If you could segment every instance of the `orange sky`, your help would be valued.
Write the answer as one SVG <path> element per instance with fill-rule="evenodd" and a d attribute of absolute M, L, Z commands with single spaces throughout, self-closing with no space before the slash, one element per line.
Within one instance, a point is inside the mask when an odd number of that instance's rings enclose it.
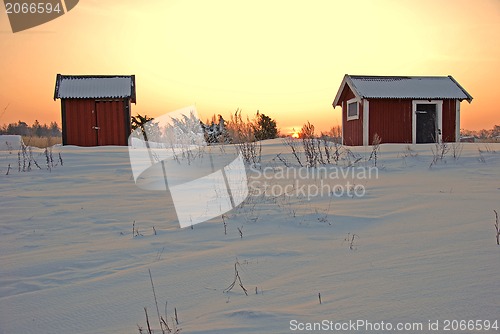
<path fill-rule="evenodd" d="M 131 112 L 156 116 L 194 103 L 203 120 L 216 113 L 228 117 L 237 107 L 252 115 L 257 110 L 274 118 L 285 133 L 309 120 L 319 130 L 326 130 L 340 123 L 340 108 L 333 109 L 331 105 L 344 74 L 387 75 L 453 75 L 475 99 L 470 103 L 462 102 L 461 127 L 469 129 L 491 128 L 500 122 L 500 109 L 498 105 L 500 69 L 500 0 L 461 0 L 299 1 L 223 0 L 197 1 L 150 0 L 142 2 L 127 0 L 111 1 L 81 0 L 75 8 L 61 17 L 35 28 L 12 34 L 3 6 L 0 16 L 0 124 L 23 120 L 31 124 L 37 118 L 40 122 L 60 121 L 60 103 L 52 101 L 56 74 L 135 74 L 137 85 L 137 105 L 133 105 Z"/>

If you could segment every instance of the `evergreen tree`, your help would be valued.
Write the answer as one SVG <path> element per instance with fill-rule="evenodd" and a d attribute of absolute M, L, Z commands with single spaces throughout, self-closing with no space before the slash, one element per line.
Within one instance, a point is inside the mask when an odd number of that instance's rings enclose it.
<path fill-rule="evenodd" d="M 258 113 L 257 116 L 257 121 L 255 127 L 254 125 L 255 138 L 256 140 L 275 139 L 278 135 L 277 122 L 266 115 Z"/>

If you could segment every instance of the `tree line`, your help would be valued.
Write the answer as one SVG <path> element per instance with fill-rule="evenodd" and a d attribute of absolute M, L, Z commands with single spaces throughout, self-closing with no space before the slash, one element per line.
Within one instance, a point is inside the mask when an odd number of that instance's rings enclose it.
<path fill-rule="evenodd" d="M 241 111 L 237 110 L 235 114 L 229 122 L 223 120 L 225 127 L 231 132 L 236 132 L 241 131 L 240 127 L 243 122 L 253 130 L 254 140 L 260 140 L 274 138 L 280 134 L 277 128 L 276 121 L 263 114 L 257 113 L 254 119 L 241 120 Z M 36 119 L 31 126 L 20 120 L 16 123 L 5 124 L 0 127 L 0 135 L 15 135 L 45 137 L 60 137 L 62 133 L 58 123 L 54 121 L 47 124 L 42 124 Z M 500 135 L 500 125 L 494 125 L 492 129 L 473 130 L 461 129 L 461 136 L 473 136 L 481 139 L 498 138 Z M 132 129 L 136 128 L 149 121 L 154 119 L 150 117 L 137 115 L 132 117 Z M 217 125 L 214 115 L 211 125 L 207 119 L 205 127 Z M 341 131 L 339 126 L 338 133 Z"/>
<path fill-rule="evenodd" d="M 20 120 L 16 123 L 5 124 L 0 127 L 0 134 L 5 135 L 19 135 L 23 136 L 44 137 L 60 137 L 62 133 L 60 128 L 56 121 L 49 123 L 51 124 L 41 124 L 37 119 L 31 126 L 24 122 Z"/>
<path fill-rule="evenodd" d="M 488 130 L 484 129 L 475 131 L 476 130 L 471 130 L 461 129 L 460 134 L 461 132 L 461 136 L 472 136 L 481 139 L 489 139 L 496 138 L 500 137 L 500 125 L 495 125 L 493 128 Z"/>

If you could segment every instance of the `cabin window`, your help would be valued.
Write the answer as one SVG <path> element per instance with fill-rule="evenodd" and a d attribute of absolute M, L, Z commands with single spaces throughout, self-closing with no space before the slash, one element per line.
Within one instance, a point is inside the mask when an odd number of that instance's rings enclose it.
<path fill-rule="evenodd" d="M 349 100 L 347 104 L 347 120 L 352 120 L 359 119 L 359 106 L 358 102 L 354 99 L 350 100 Z"/>

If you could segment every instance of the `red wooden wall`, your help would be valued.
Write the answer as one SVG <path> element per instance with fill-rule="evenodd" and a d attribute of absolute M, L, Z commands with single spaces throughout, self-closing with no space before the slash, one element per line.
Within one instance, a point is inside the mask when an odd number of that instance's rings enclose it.
<path fill-rule="evenodd" d="M 456 139 L 456 131 L 455 133 L 456 125 L 456 100 L 443 100 L 442 115 L 442 140 L 445 142 L 454 142 Z"/>
<path fill-rule="evenodd" d="M 62 121 L 63 145 L 91 146 L 106 145 L 119 145 L 126 146 L 130 130 L 130 102 L 127 100 L 104 100 L 102 101 L 90 99 L 62 99 Z"/>
<path fill-rule="evenodd" d="M 372 145 L 373 138 L 376 133 L 382 139 L 382 143 L 412 143 L 412 100 L 406 99 L 369 99 L 369 144 Z"/>

